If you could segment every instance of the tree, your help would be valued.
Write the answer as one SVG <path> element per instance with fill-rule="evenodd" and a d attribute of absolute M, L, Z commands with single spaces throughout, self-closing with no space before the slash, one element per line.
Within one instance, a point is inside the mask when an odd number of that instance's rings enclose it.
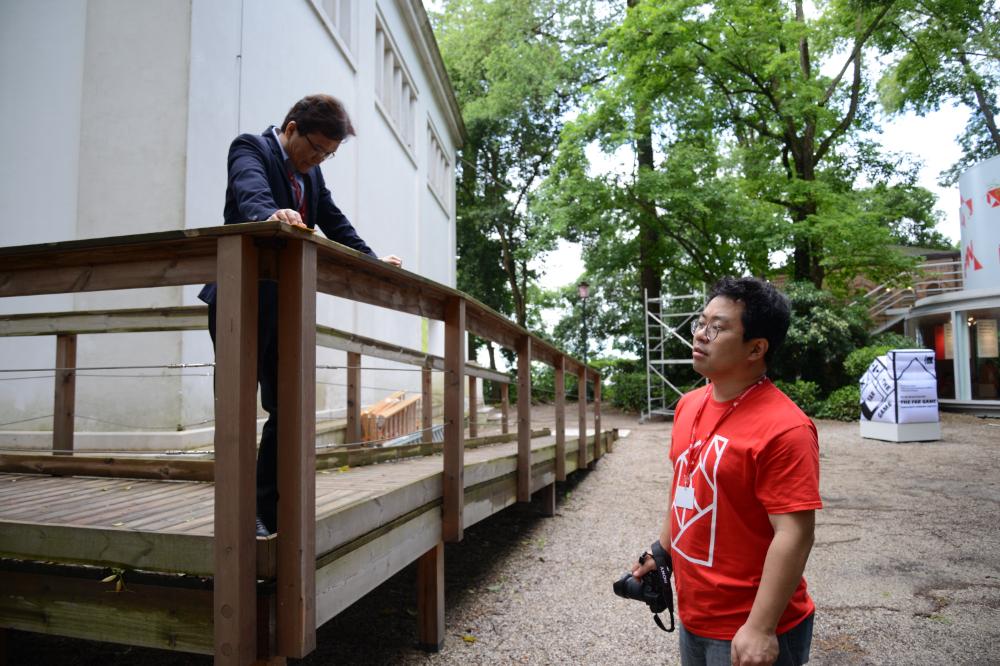
<path fill-rule="evenodd" d="M 892 24 L 893 30 L 886 35 L 883 49 L 889 51 L 902 47 L 902 54 L 880 80 L 878 86 L 883 104 L 890 112 L 914 111 L 921 114 L 938 109 L 944 101 L 957 101 L 974 111 L 959 141 L 964 151 L 961 159 L 943 174 L 946 184 L 954 183 L 960 173 L 971 165 L 1000 153 L 1000 132 L 997 125 L 998 102 L 997 91 L 1000 86 L 1000 5 L 994 0 L 916 0 Z"/>
<path fill-rule="evenodd" d="M 588 60 L 595 47 L 585 36 L 602 32 L 592 0 L 534 0 L 508 3 L 485 0 L 449 0 L 433 17 L 442 55 L 462 110 L 468 136 L 461 152 L 457 196 L 460 263 L 459 288 L 479 297 L 525 326 L 529 315 L 529 287 L 537 276 L 528 264 L 554 247 L 555 238 L 532 212 L 531 200 L 535 189 L 547 173 L 557 147 L 564 116 L 574 104 L 582 81 L 588 76 Z"/>
<path fill-rule="evenodd" d="M 767 273 L 776 252 L 788 251 L 792 278 L 843 289 L 856 268 L 876 279 L 899 273 L 910 264 L 905 257 L 882 251 L 899 224 L 911 227 L 911 236 L 919 237 L 936 222 L 930 211 L 931 199 L 911 198 L 928 206 L 904 221 L 879 219 L 863 212 L 862 204 L 889 188 L 914 189 L 915 174 L 863 136 L 875 126 L 866 56 L 887 33 L 901 10 L 894 2 L 864 4 L 833 2 L 822 4 L 815 17 L 807 17 L 804 2 L 720 0 L 711 4 L 694 0 L 644 0 L 630 9 L 624 23 L 608 32 L 609 62 L 615 74 L 610 87 L 596 93 L 589 113 L 564 135 L 564 141 L 598 141 L 610 152 L 627 143 L 641 157 L 644 128 L 638 110 L 648 110 L 657 164 L 641 159 L 631 175 L 596 178 L 588 173 L 584 149 L 564 149 L 559 184 L 574 176 L 579 186 L 561 193 L 561 207 L 593 204 L 618 206 L 617 220 L 642 229 L 637 218 L 651 216 L 666 246 L 661 248 L 662 265 L 694 278 L 713 279 L 723 272 Z M 658 246 L 639 231 L 638 249 L 648 253 Z M 602 184 L 605 194 L 589 191 Z M 851 262 L 850 257 L 866 257 L 865 262 Z M 865 181 L 880 189 L 867 191 Z"/>

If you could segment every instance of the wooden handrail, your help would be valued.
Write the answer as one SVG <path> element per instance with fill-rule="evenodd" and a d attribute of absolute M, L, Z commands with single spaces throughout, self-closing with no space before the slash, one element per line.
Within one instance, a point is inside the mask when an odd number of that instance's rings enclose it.
<path fill-rule="evenodd" d="M 0 315 L 0 337 L 19 337 L 30 336 L 207 330 L 207 306 L 177 306 L 149 309 L 117 309 L 51 312 L 16 315 Z M 323 325 L 316 325 L 317 344 L 322 347 L 443 371 L 445 358 Z M 463 374 L 499 383 L 512 383 L 510 376 L 467 361 Z"/>

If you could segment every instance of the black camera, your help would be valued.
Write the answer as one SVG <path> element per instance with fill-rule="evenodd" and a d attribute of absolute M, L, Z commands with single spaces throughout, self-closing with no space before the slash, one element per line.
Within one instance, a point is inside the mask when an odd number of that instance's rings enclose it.
<path fill-rule="evenodd" d="M 649 557 L 653 557 L 657 567 L 638 580 L 629 573 L 625 573 L 613 586 L 614 593 L 622 598 L 638 600 L 646 603 L 654 614 L 654 621 L 663 631 L 670 632 L 675 628 L 674 618 L 673 597 L 670 581 L 672 570 L 671 556 L 664 551 L 658 540 L 653 542 L 650 549 L 652 555 L 644 552 L 639 559 L 640 566 Z M 658 614 L 669 609 L 670 617 L 670 629 L 665 627 Z"/>

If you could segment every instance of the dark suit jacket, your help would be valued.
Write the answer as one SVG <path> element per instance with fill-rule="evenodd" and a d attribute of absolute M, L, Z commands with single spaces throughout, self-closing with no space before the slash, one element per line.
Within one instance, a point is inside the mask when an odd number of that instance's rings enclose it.
<path fill-rule="evenodd" d="M 278 209 L 296 209 L 294 194 L 282 157 L 281 148 L 270 127 L 260 135 L 242 134 L 231 143 L 228 160 L 228 181 L 224 212 L 224 224 L 230 224 L 266 220 Z M 304 175 L 307 206 L 305 223 L 310 228 L 319 227 L 327 238 L 377 258 L 375 254 L 359 236 L 353 226 L 334 203 L 319 167 L 315 167 Z M 216 285 L 212 283 L 204 286 L 198 297 L 206 303 L 215 303 Z"/>

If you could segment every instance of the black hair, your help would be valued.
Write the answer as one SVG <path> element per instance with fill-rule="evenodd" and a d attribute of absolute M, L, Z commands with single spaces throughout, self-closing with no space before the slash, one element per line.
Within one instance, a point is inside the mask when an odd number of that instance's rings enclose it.
<path fill-rule="evenodd" d="M 709 301 L 719 296 L 743 303 L 744 307 L 741 319 L 744 331 L 742 340 L 747 341 L 754 338 L 765 338 L 769 344 L 764 359 L 768 366 L 774 354 L 785 340 L 790 322 L 790 306 L 787 297 L 769 282 L 761 279 L 750 277 L 735 278 L 726 276 L 720 279 L 713 286 L 708 296 Z"/>
<path fill-rule="evenodd" d="M 296 122 L 298 132 L 303 135 L 313 133 L 319 133 L 334 141 L 343 141 L 349 136 L 355 136 L 355 130 L 344 107 L 341 102 L 332 96 L 321 94 L 307 96 L 298 101 L 288 112 L 280 128 L 283 133 L 290 120 Z"/>

